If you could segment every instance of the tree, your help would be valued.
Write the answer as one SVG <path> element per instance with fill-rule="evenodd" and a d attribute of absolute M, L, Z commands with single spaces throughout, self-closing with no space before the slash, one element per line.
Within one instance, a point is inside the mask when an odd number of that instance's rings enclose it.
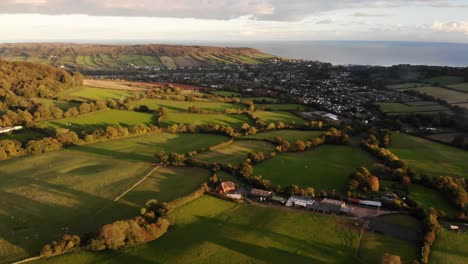
<path fill-rule="evenodd" d="M 249 164 L 245 162 L 239 165 L 238 172 L 241 176 L 246 177 L 246 178 L 252 175 L 254 170 L 253 171 L 253 167 Z"/>
<path fill-rule="evenodd" d="M 370 190 L 374 192 L 378 192 L 379 190 L 379 181 L 378 177 L 374 176 L 370 176 L 369 178 L 368 176 L 368 183 Z"/>
<path fill-rule="evenodd" d="M 303 151 L 307 148 L 306 147 L 305 143 L 301 140 L 297 140 L 295 143 L 294 149 L 296 150 L 294 151 Z"/>
<path fill-rule="evenodd" d="M 167 165 L 169 161 L 169 157 L 164 151 L 160 151 L 160 152 L 154 154 L 156 160 L 156 164 L 157 163 L 161 165 Z"/>

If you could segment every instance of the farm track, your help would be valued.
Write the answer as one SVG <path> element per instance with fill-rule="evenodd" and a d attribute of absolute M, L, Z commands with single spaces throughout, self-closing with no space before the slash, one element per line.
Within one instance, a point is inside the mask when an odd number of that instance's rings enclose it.
<path fill-rule="evenodd" d="M 144 181 L 154 172 L 161 167 L 159 166 L 157 166 L 153 169 L 140 180 L 132 186 L 119 196 L 113 200 L 115 202 L 122 198 L 124 196 L 129 192 L 135 188 Z"/>

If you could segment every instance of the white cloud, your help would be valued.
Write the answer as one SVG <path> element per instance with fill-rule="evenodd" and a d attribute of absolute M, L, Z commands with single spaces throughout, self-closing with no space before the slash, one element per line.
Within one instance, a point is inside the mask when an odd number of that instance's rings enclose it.
<path fill-rule="evenodd" d="M 464 21 L 454 22 L 443 22 L 435 21 L 432 26 L 432 30 L 436 31 L 452 33 L 453 32 L 462 33 L 466 35 L 468 35 L 468 22 Z"/>

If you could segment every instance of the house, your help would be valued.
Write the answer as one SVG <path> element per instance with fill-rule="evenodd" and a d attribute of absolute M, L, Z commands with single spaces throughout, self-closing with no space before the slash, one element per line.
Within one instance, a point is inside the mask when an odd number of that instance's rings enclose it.
<path fill-rule="evenodd" d="M 256 197 L 267 198 L 271 196 L 273 192 L 269 191 L 258 189 L 253 188 L 250 192 L 250 196 Z"/>
<path fill-rule="evenodd" d="M 295 206 L 306 207 L 310 207 L 314 204 L 315 200 L 308 196 L 296 196 L 292 195 L 288 200 L 287 199 L 286 206 Z"/>
<path fill-rule="evenodd" d="M 234 182 L 221 182 L 216 189 L 217 192 L 221 194 L 226 194 L 231 191 L 233 191 L 237 188 L 236 187 Z"/>

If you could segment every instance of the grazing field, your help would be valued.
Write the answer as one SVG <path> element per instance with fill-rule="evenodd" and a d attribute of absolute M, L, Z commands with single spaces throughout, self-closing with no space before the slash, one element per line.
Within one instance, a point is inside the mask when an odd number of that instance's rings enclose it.
<path fill-rule="evenodd" d="M 204 174 L 195 170 L 189 173 L 185 170 L 175 170 L 167 169 L 161 170 L 161 174 L 155 173 L 140 187 L 129 193 L 129 201 L 122 200 L 116 205 L 111 201 L 152 170 L 153 153 L 162 150 L 182 153 L 218 144 L 226 139 L 226 137 L 191 134 L 178 135 L 172 134 L 156 134 L 146 136 L 129 138 L 92 145 L 80 146 L 38 155 L 31 155 L 0 162 L 0 235 L 0 263 L 9 262 L 37 254 L 43 244 L 59 237 L 65 233 L 81 233 L 93 231 L 103 224 L 123 217 L 123 212 L 132 212 L 131 216 L 138 211 L 137 202 L 154 196 L 162 200 L 169 200 L 198 188 L 203 177 L 208 177 L 208 172 Z M 95 214 L 102 209 L 112 205 L 117 206 L 120 210 L 106 210 L 105 214 Z M 177 190 L 172 188 L 177 185 Z"/>
<path fill-rule="evenodd" d="M 297 116 L 291 113 L 282 111 L 255 111 L 254 116 L 258 117 L 260 120 L 268 124 L 271 123 L 277 123 L 280 121 L 286 124 L 293 124 L 300 125 L 305 123 L 306 121 L 300 117 Z"/>
<path fill-rule="evenodd" d="M 431 264 L 461 264 L 468 263 L 468 252 L 466 247 L 468 244 L 468 233 L 460 233 L 441 228 L 437 235 L 437 238 L 431 250 L 430 258 L 429 259 Z"/>
<path fill-rule="evenodd" d="M 148 263 L 156 261 L 160 263 L 312 263 L 356 263 L 353 257 L 358 240 L 358 234 L 357 230 L 350 228 L 351 222 L 332 216 L 280 210 L 249 205 L 239 205 L 208 196 L 204 196 L 174 211 L 173 215 L 176 223 L 163 237 L 151 243 L 122 250 L 102 253 L 93 253 L 82 251 L 54 258 L 41 260 L 34 263 L 127 263 L 131 262 Z"/>
<path fill-rule="evenodd" d="M 307 111 L 311 110 L 311 108 L 303 105 L 295 104 L 256 104 L 256 109 L 268 108 L 271 111 Z"/>
<path fill-rule="evenodd" d="M 254 175 L 261 175 L 266 179 L 270 180 L 274 184 L 284 187 L 290 185 L 295 184 L 301 187 L 313 187 L 317 191 L 324 189 L 329 190 L 334 189 L 339 192 L 344 190 L 350 175 L 356 168 L 362 165 L 367 166 L 372 165 L 374 161 L 372 157 L 357 146 L 342 146 L 324 145 L 305 152 L 297 153 L 288 153 L 280 154 L 276 157 L 265 161 L 254 167 Z"/>
<path fill-rule="evenodd" d="M 0 134 L 0 140 L 7 140 L 5 139 L 13 140 L 17 140 L 25 143 L 30 140 L 35 139 L 40 139 L 45 137 L 45 135 L 27 128 L 24 129 L 19 131 L 16 131 L 9 134 Z"/>
<path fill-rule="evenodd" d="M 365 232 L 362 238 L 358 254 L 358 257 L 365 263 L 382 263 L 382 258 L 385 253 L 396 255 L 400 256 L 402 263 L 411 263 L 417 258 L 418 252 L 418 245 L 412 242 L 397 238 L 380 234 L 379 233 Z"/>
<path fill-rule="evenodd" d="M 442 85 L 449 85 L 461 83 L 465 80 L 464 79 L 463 77 L 453 76 L 437 76 L 439 77 L 429 78 L 431 79 L 426 79 L 425 82 L 433 84 Z"/>
<path fill-rule="evenodd" d="M 132 82 L 127 82 L 111 80 L 102 80 L 86 79 L 83 81 L 83 85 L 98 88 L 110 89 L 119 90 L 138 91 L 142 91 L 147 89 L 145 87 L 144 89 L 140 83 Z"/>
<path fill-rule="evenodd" d="M 436 134 L 428 136 L 428 138 L 435 140 L 436 140 L 447 143 L 452 143 L 455 137 L 460 136 L 458 135 L 463 135 L 464 137 L 465 142 L 467 142 L 468 144 L 468 133 L 445 133 L 443 134 Z"/>
<path fill-rule="evenodd" d="M 194 125 L 201 125 L 216 124 L 226 126 L 231 126 L 237 128 L 241 127 L 245 123 L 252 125 L 252 122 L 248 116 L 244 114 L 226 115 L 228 114 L 203 114 L 181 113 L 169 113 L 167 117 L 166 117 L 161 121 L 161 125 L 165 127 L 175 124 Z"/>
<path fill-rule="evenodd" d="M 235 166 L 243 162 L 247 159 L 249 153 L 258 152 L 262 152 L 266 155 L 274 151 L 275 147 L 274 145 L 268 142 L 256 140 L 237 140 L 229 145 L 218 149 L 203 153 L 194 157 L 196 159 L 204 162 L 211 163 L 217 162 L 220 163 L 230 164 Z"/>
<path fill-rule="evenodd" d="M 237 92 L 227 91 L 212 91 L 209 93 L 216 95 L 226 97 L 240 97 L 241 95 L 241 94 Z"/>
<path fill-rule="evenodd" d="M 264 104 L 269 104 L 267 103 L 273 104 L 278 102 L 278 99 L 274 98 L 266 97 L 246 97 L 241 99 L 243 100 L 241 101 L 246 102 L 256 102 Z"/>
<path fill-rule="evenodd" d="M 464 103 L 468 102 L 468 93 L 456 91 L 439 87 L 417 87 L 419 88 L 404 89 L 407 90 L 412 90 L 418 92 L 422 94 L 426 94 L 445 101 L 450 104 L 457 103 Z"/>
<path fill-rule="evenodd" d="M 409 113 L 428 112 L 432 112 L 436 113 L 441 112 L 448 112 L 450 111 L 448 107 L 441 105 L 436 102 L 429 102 L 425 103 L 413 102 L 419 104 L 403 103 L 377 103 L 381 111 L 385 113 Z"/>
<path fill-rule="evenodd" d="M 439 211 L 444 211 L 447 216 L 452 216 L 452 217 L 457 215 L 457 210 L 441 193 L 436 190 L 428 188 L 418 185 L 412 184 L 410 187 L 409 194 L 411 198 L 412 198 L 422 205 L 425 209 L 433 208 Z"/>
<path fill-rule="evenodd" d="M 92 131 L 105 128 L 110 125 L 117 125 L 124 126 L 156 124 L 155 122 L 157 118 L 153 115 L 145 113 L 130 111 L 108 109 L 81 115 L 49 121 L 43 122 L 40 124 L 47 127 L 60 128 L 67 128 L 77 132 L 88 131 Z"/>
<path fill-rule="evenodd" d="M 443 175 L 448 176 L 455 176 L 468 178 L 468 163 L 466 162 L 468 159 L 468 152 L 449 146 L 401 133 L 393 133 L 391 139 L 390 150 L 401 159 L 406 161 L 410 167 L 414 172 L 431 176 L 439 176 Z"/>
<path fill-rule="evenodd" d="M 246 138 L 257 139 L 263 139 L 271 141 L 275 141 L 275 138 L 280 137 L 281 139 L 289 141 L 290 143 L 294 143 L 297 140 L 308 140 L 319 136 L 325 133 L 324 131 L 311 131 L 295 130 L 291 130 L 286 129 L 282 130 L 277 130 L 269 131 L 258 133 L 254 135 L 250 135 L 246 136 Z"/>
<path fill-rule="evenodd" d="M 131 91 L 114 89 L 96 88 L 83 86 L 79 87 L 63 91 L 63 92 L 59 93 L 58 97 L 61 98 L 71 100 L 71 99 L 76 100 L 82 101 L 93 100 L 118 99 L 132 97 L 137 93 Z"/>
<path fill-rule="evenodd" d="M 421 86 L 424 86 L 424 84 L 420 83 L 401 83 L 403 84 L 388 85 L 387 87 L 391 89 L 402 89 L 413 88 Z"/>
<path fill-rule="evenodd" d="M 447 86 L 450 87 L 450 88 L 464 92 L 468 92 L 468 83 L 461 83 L 457 84 L 449 85 Z"/>
<path fill-rule="evenodd" d="M 176 101 L 170 100 L 148 99 L 143 99 L 131 102 L 130 105 L 132 107 L 137 107 L 141 105 L 147 105 L 150 109 L 155 110 L 162 106 L 166 108 L 170 112 L 175 112 L 188 111 L 190 106 L 194 106 L 198 108 L 209 112 L 213 112 L 224 113 L 228 109 L 247 109 L 248 106 L 240 104 L 235 104 L 219 102 L 198 102 Z"/>

